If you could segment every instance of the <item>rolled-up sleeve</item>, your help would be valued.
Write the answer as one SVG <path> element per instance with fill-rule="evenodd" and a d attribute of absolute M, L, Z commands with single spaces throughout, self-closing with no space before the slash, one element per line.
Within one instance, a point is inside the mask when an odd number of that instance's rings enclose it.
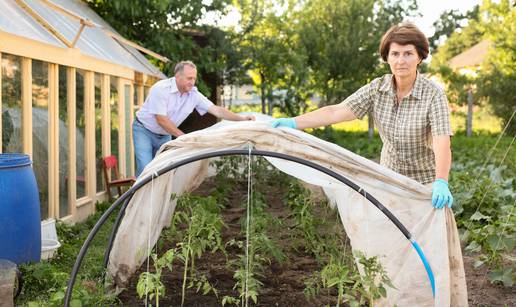
<path fill-rule="evenodd" d="M 376 82 L 372 82 L 362 87 L 354 93 L 348 97 L 342 102 L 339 105 L 348 107 L 354 114 L 357 118 L 361 119 L 370 112 L 373 104 L 373 96 L 376 92 Z"/>
<path fill-rule="evenodd" d="M 432 100 L 429 112 L 429 119 L 431 130 L 432 136 L 453 135 L 451 127 L 450 118 L 450 112 L 446 95 L 443 91 L 437 91 Z"/>
<path fill-rule="evenodd" d="M 200 115 L 204 115 L 214 104 L 207 98 L 205 96 L 198 92 L 196 92 L 196 98 L 195 96 L 196 104 L 195 108 Z"/>

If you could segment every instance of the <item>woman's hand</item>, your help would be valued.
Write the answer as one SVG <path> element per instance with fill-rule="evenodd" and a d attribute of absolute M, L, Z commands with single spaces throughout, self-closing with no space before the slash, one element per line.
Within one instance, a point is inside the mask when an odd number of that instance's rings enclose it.
<path fill-rule="evenodd" d="M 275 119 L 271 124 L 272 127 L 274 128 L 283 127 L 287 127 L 295 129 L 298 127 L 294 118 L 278 118 L 280 119 Z"/>
<path fill-rule="evenodd" d="M 450 209 L 453 203 L 453 197 L 449 189 L 448 182 L 443 179 L 436 179 L 432 186 L 432 205 L 435 207 L 433 208 L 442 209 L 446 203 L 447 204 Z"/>

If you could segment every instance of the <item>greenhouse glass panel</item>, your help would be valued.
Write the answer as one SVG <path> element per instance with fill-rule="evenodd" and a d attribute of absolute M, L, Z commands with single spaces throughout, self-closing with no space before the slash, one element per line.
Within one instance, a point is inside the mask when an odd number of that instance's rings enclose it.
<path fill-rule="evenodd" d="M 131 152 L 130 147 L 131 149 L 131 124 L 130 120 L 131 116 L 131 107 L 132 103 L 131 96 L 131 86 L 127 84 L 124 86 L 125 102 L 125 141 L 126 155 L 125 153 L 126 159 L 126 170 L 123 175 L 127 176 L 132 175 Z"/>
<path fill-rule="evenodd" d="M 59 217 L 61 218 L 70 214 L 69 209 L 69 189 L 68 185 L 69 177 L 69 136 L 68 103 L 67 72 L 67 67 L 63 66 L 59 66 Z"/>
<path fill-rule="evenodd" d="M 118 159 L 119 149 L 119 138 L 118 140 L 119 132 L 119 103 L 118 86 L 118 77 L 111 76 L 110 81 L 110 118 L 111 126 L 110 130 L 111 142 L 111 154 L 116 156 Z"/>
<path fill-rule="evenodd" d="M 21 84 L 22 80 L 21 75 L 21 57 L 16 56 L 4 53 L 2 53 L 1 63 L 2 85 L 2 95 L 1 99 L 2 107 L 1 112 L 2 110 L 2 152 L 7 153 L 19 153 L 23 152 L 22 132 L 22 119 Z"/>
<path fill-rule="evenodd" d="M 103 177 L 103 169 L 102 138 L 102 117 L 101 94 L 101 81 L 102 77 L 100 73 L 95 73 L 94 76 L 95 105 L 95 135 L 96 169 L 96 191 L 101 192 L 105 190 L 105 185 Z"/>
<path fill-rule="evenodd" d="M 150 88 L 150 87 L 145 86 L 144 89 L 144 102 L 148 96 Z"/>
<path fill-rule="evenodd" d="M 77 199 L 86 196 L 86 185 L 85 166 L 86 162 L 85 158 L 86 156 L 85 135 L 86 127 L 85 120 L 86 122 L 85 103 L 85 71 L 78 69 L 76 71 L 76 154 L 76 160 L 77 164 L 76 167 L 76 185 Z"/>
<path fill-rule="evenodd" d="M 36 60 L 32 60 L 32 128 L 33 168 L 38 186 L 41 212 L 41 219 L 48 219 L 48 194 L 49 154 L 48 155 L 49 147 L 49 102 L 48 69 L 48 63 Z"/>

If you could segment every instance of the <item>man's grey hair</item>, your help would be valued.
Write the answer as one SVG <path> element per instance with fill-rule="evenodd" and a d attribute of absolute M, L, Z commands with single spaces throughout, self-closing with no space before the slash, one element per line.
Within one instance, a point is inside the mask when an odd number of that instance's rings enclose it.
<path fill-rule="evenodd" d="M 184 67 L 187 66 L 189 66 L 195 69 L 196 69 L 196 65 L 191 61 L 182 61 L 178 63 L 177 63 L 174 70 L 175 74 L 180 73 L 182 73 L 184 71 Z"/>

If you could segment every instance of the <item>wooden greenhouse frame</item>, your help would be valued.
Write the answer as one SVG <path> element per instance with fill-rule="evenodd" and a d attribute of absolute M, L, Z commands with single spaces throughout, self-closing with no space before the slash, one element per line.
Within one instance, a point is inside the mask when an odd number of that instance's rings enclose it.
<path fill-rule="evenodd" d="M 100 77 L 100 113 L 100 117 L 101 153 L 103 158 L 112 154 L 111 137 L 111 130 L 114 125 L 118 126 L 118 157 L 120 173 L 125 176 L 134 175 L 134 155 L 131 126 L 135 110 L 144 103 L 145 89 L 164 76 L 146 74 L 129 67 L 90 56 L 74 46 L 86 26 L 97 26 L 90 21 L 47 0 L 40 1 L 68 18 L 78 20 L 81 24 L 80 30 L 72 42 L 64 43 L 67 47 L 63 48 L 0 30 L 0 61 L 2 65 L 0 76 L 0 113 L 2 115 L 3 59 L 7 54 L 21 58 L 21 139 L 23 151 L 33 158 L 33 87 L 32 64 L 33 60 L 42 61 L 48 65 L 48 134 L 47 142 L 48 150 L 48 211 L 45 217 L 59 219 L 65 222 L 74 223 L 84 219 L 95 211 L 95 202 L 108 199 L 106 191 L 97 191 L 97 175 L 103 171 L 96 161 L 99 157 L 96 156 L 96 109 L 95 76 Z M 76 92 L 77 84 L 76 75 L 79 70 L 84 73 L 84 113 L 85 123 L 84 146 L 84 176 L 78 176 L 76 168 L 78 152 L 76 146 L 76 117 L 77 97 Z M 60 176 L 60 131 L 59 106 L 66 102 L 68 128 L 66 130 L 68 142 L 66 145 L 68 158 L 67 165 L 66 184 Z M 20 7 L 57 38 L 63 40 L 62 35 L 35 12 L 23 0 L 14 0 Z M 166 58 L 125 39 L 114 33 L 108 31 L 107 35 L 121 44 L 135 48 L 166 62 Z M 66 101 L 59 101 L 60 67 L 66 67 Z M 66 214 L 60 211 L 60 187 L 64 183 L 68 189 Z M 114 90 L 118 98 L 116 105 L 118 122 L 111 123 L 111 96 Z M 77 179 L 84 180 L 84 196 L 77 197 Z M 0 116 L 0 154 L 2 147 L 2 116 Z M 115 84 L 111 84 L 111 80 L 117 80 Z"/>

